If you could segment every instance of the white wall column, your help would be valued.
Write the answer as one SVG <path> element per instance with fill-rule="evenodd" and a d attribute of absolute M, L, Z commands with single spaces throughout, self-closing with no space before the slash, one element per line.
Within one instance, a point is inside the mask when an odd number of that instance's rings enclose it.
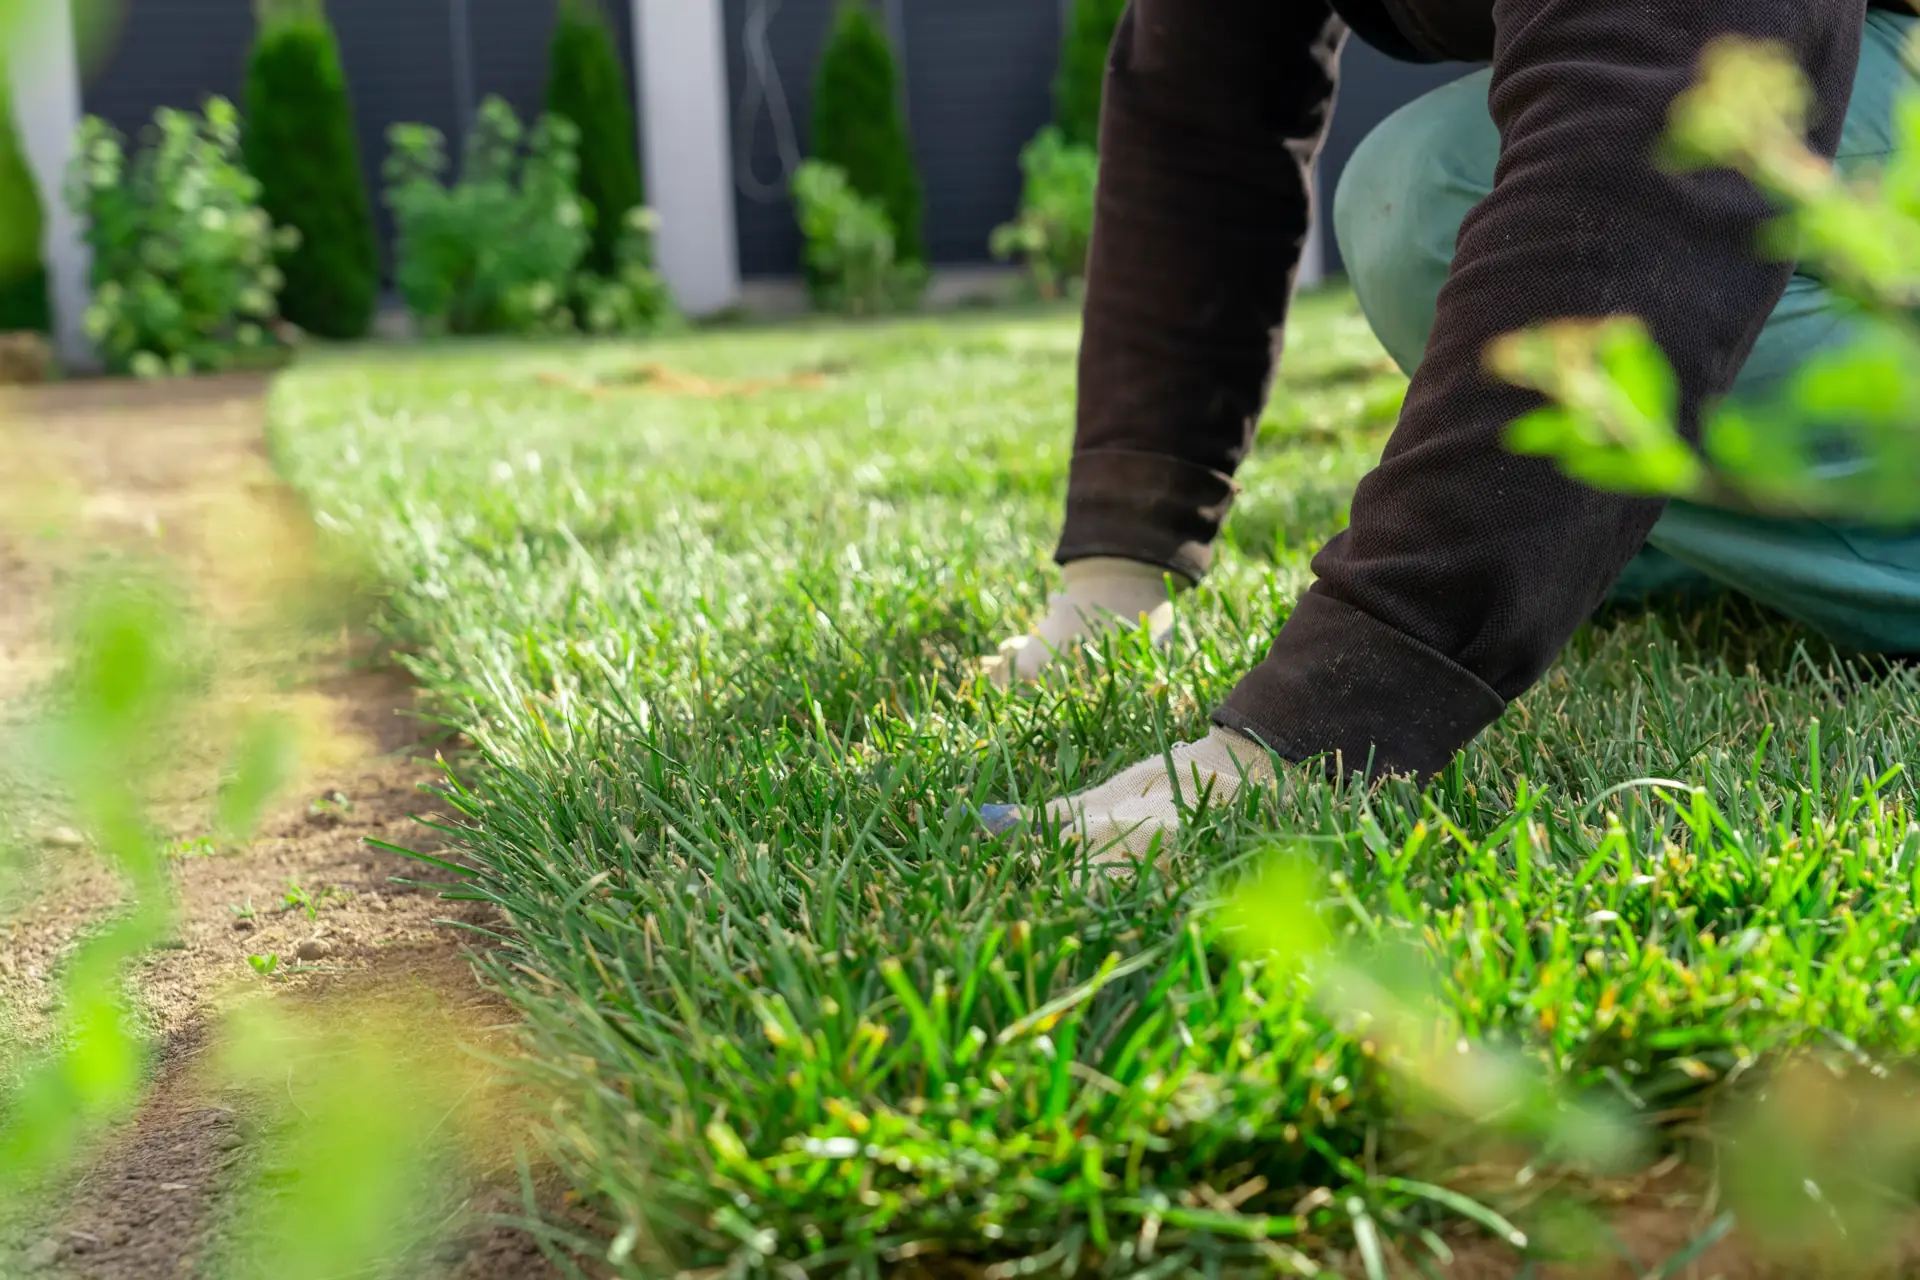
<path fill-rule="evenodd" d="M 739 302 L 740 289 L 722 0 L 631 0 L 647 201 L 660 217 L 657 260 L 683 311 L 696 316 L 720 311 Z"/>
<path fill-rule="evenodd" d="M 1325 234 L 1330 222 L 1333 194 L 1323 180 L 1326 171 L 1323 165 L 1316 164 L 1309 234 L 1303 252 L 1296 279 L 1298 289 L 1314 289 L 1325 283 L 1327 258 Z"/>
<path fill-rule="evenodd" d="M 57 350 L 66 369 L 87 372 L 98 367 L 93 347 L 83 330 L 83 317 L 90 300 L 90 257 L 79 220 L 67 209 L 63 192 L 75 137 L 83 113 L 72 11 L 69 0 L 34 0 L 20 13 L 6 42 L 14 101 L 14 117 L 29 165 L 36 176 L 45 213 L 43 251 L 48 274 Z"/>

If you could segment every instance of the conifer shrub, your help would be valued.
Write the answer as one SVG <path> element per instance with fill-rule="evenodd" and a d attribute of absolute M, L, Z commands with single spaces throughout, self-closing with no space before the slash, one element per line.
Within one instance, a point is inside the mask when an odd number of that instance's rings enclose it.
<path fill-rule="evenodd" d="M 286 283 L 280 299 L 283 318 L 317 336 L 343 340 L 364 337 L 372 326 L 380 291 L 380 249 L 355 129 L 353 111 L 332 28 L 316 0 L 295 4 L 282 2 L 263 8 L 260 30 L 251 53 L 246 80 L 243 149 L 247 169 L 260 184 L 262 206 L 276 225 L 299 230 L 298 246 L 280 261 Z"/>
<path fill-rule="evenodd" d="M 37 185 L 16 132 L 11 113 L 11 93 L 4 76 L 0 74 L 0 333 L 23 331 L 45 332 L 50 324 L 46 273 L 42 257 L 43 210 Z"/>
<path fill-rule="evenodd" d="M 548 114 L 569 120 L 578 132 L 578 190 L 590 213 L 592 240 L 586 265 L 598 274 L 611 275 L 619 268 L 622 237 L 627 234 L 633 211 L 644 203 L 634 117 L 627 80 L 601 0 L 562 0 L 551 46 L 547 104 Z"/>
<path fill-rule="evenodd" d="M 812 120 L 812 158 L 841 171 L 853 193 L 879 204 L 893 234 L 895 259 L 904 264 L 924 262 L 922 187 L 900 101 L 900 79 L 894 52 L 881 21 L 866 0 L 844 0 L 821 57 L 815 85 Z"/>
<path fill-rule="evenodd" d="M 1056 121 L 1069 144 L 1088 147 L 1096 146 L 1105 72 L 1110 48 L 1127 0 L 1073 0 L 1063 38 L 1060 65 L 1055 84 Z"/>

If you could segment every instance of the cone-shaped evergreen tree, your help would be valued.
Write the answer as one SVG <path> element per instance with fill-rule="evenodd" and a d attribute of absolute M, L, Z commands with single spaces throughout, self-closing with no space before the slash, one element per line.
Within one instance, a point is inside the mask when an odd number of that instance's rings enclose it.
<path fill-rule="evenodd" d="M 45 331 L 50 326 L 46 274 L 42 257 L 43 209 L 35 179 L 22 150 L 12 117 L 10 88 L 0 70 L 0 332 Z"/>
<path fill-rule="evenodd" d="M 821 58 L 814 89 L 811 142 L 813 158 L 843 170 L 853 191 L 881 204 L 895 233 L 897 261 L 913 264 L 924 260 L 922 187 L 900 102 L 900 81 L 893 50 L 882 25 L 866 0 L 847 0 L 840 9 Z"/>
<path fill-rule="evenodd" d="M 1055 85 L 1056 120 L 1070 144 L 1096 146 L 1107 56 L 1127 0 L 1073 0 L 1062 45 L 1060 66 Z"/>
<path fill-rule="evenodd" d="M 611 28 L 598 0 L 562 0 L 551 48 L 546 110 L 571 121 L 579 131 L 578 193 L 594 212 L 593 242 L 586 265 L 605 276 L 614 273 L 616 252 L 628 214 L 643 202 L 643 188 L 629 88 Z"/>
<path fill-rule="evenodd" d="M 247 72 L 243 148 L 247 167 L 262 185 L 262 206 L 277 225 L 298 228 L 300 245 L 281 260 L 286 282 L 280 301 L 282 316 L 306 331 L 329 339 L 359 339 L 371 329 L 381 286 L 379 245 L 359 150 L 352 108 L 333 30 L 317 2 L 265 9 Z"/>

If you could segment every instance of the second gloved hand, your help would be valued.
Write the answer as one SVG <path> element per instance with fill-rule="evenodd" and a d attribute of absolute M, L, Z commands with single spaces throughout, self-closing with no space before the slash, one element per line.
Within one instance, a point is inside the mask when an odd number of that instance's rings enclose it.
<path fill-rule="evenodd" d="M 1029 633 L 1003 642 L 996 654 L 984 660 L 981 667 L 995 685 L 1004 688 L 1035 680 L 1057 657 L 1113 628 L 1147 625 L 1154 644 L 1165 644 L 1173 634 L 1174 612 L 1169 593 L 1167 571 L 1159 567 L 1121 558 L 1100 557 L 1073 561 L 1063 568 L 1064 591 L 1049 598 L 1049 611 Z M 1175 587 L 1185 585 L 1176 575 Z"/>

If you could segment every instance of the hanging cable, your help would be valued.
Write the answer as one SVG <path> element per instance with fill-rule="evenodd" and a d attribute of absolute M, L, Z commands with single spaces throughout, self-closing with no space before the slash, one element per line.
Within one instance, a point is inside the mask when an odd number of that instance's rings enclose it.
<path fill-rule="evenodd" d="M 758 203 L 783 203 L 787 197 L 787 183 L 803 161 L 790 106 L 768 40 L 768 28 L 785 0 L 749 0 L 742 33 L 745 75 L 735 120 L 734 163 L 736 184 L 744 195 Z M 770 120 L 781 172 L 774 182 L 764 182 L 754 170 L 754 148 L 760 116 L 763 109 Z"/>

